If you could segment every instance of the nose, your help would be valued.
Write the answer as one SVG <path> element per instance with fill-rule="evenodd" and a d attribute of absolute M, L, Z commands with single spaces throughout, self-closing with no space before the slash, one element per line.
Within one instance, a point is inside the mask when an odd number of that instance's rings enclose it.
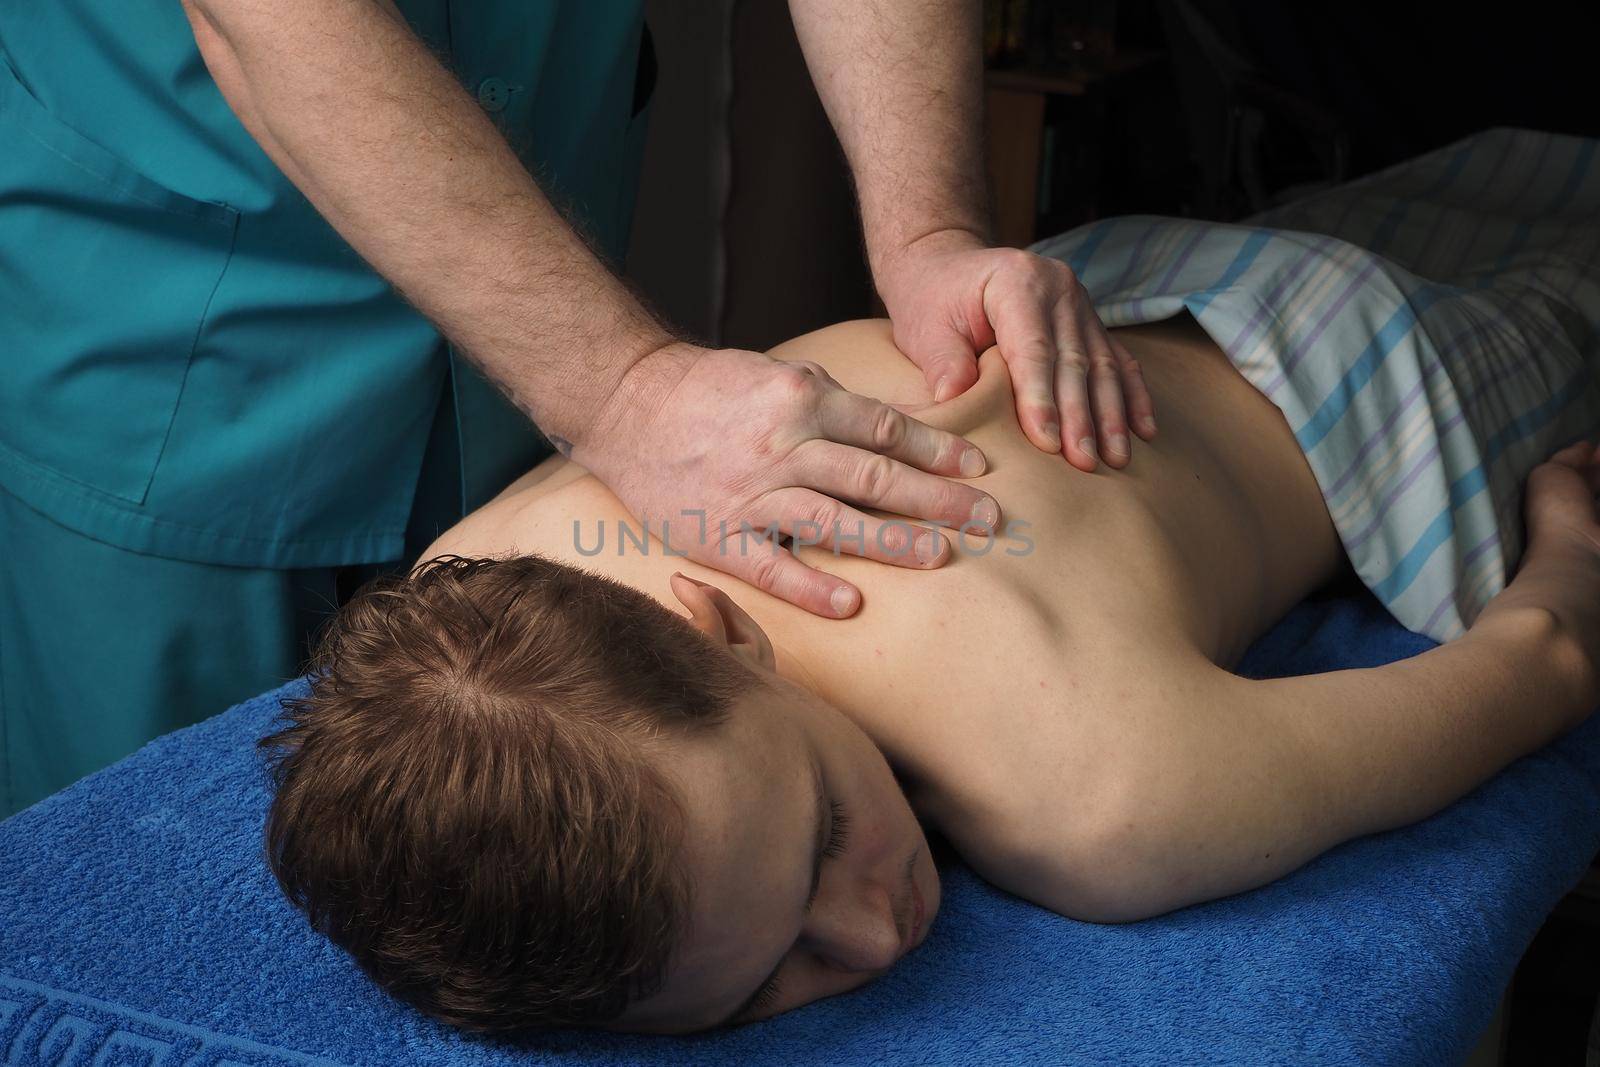
<path fill-rule="evenodd" d="M 901 955 L 902 935 L 896 921 L 893 898 L 886 887 L 872 883 L 859 883 L 853 892 L 844 892 L 842 887 L 828 895 L 831 899 L 819 898 L 813 906 L 809 931 L 814 951 L 843 971 L 881 972 L 893 965 Z"/>

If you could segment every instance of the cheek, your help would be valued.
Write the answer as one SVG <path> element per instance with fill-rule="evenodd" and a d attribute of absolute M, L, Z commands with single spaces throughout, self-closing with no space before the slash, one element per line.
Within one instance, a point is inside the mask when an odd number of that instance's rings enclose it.
<path fill-rule="evenodd" d="M 784 1010 L 788 1010 L 825 998 L 849 992 L 867 984 L 875 977 L 873 973 L 842 969 L 828 964 L 821 959 L 813 956 L 802 963 L 797 962 L 783 980 L 786 986 L 792 982 L 797 994 L 796 1002 Z"/>
<path fill-rule="evenodd" d="M 879 759 L 863 768 L 861 779 L 861 835 L 859 852 L 863 865 L 879 865 L 888 860 L 902 860 L 908 853 L 913 843 L 921 838 L 921 829 L 903 791 L 888 766 Z"/>
<path fill-rule="evenodd" d="M 841 712 L 833 710 L 835 721 L 830 725 L 831 777 L 851 815 L 850 844 L 846 854 L 863 870 L 874 867 L 890 855 L 905 856 L 912 842 L 921 838 L 921 831 L 907 799 L 883 754 L 867 735 Z"/>

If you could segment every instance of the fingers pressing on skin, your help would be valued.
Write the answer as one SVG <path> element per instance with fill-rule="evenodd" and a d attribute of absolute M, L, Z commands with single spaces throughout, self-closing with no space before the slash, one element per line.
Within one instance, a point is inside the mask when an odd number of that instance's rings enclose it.
<path fill-rule="evenodd" d="M 1149 441 L 1155 433 L 1153 404 L 1137 363 L 1101 322 L 1081 285 L 1066 265 L 1032 256 L 1028 273 L 992 279 L 985 293 L 985 309 L 1011 376 L 1017 399 L 1017 416 L 1024 432 L 1038 448 L 1060 452 L 1077 468 L 1092 473 L 1102 458 L 1113 468 L 1125 467 L 1131 459 L 1133 433 Z"/>
<path fill-rule="evenodd" d="M 855 614 L 861 603 L 860 591 L 849 582 L 810 566 L 777 542 L 773 529 L 791 538 L 795 546 L 816 546 L 841 554 L 848 554 L 909 568 L 930 569 L 941 566 L 950 558 L 950 544 L 939 532 L 901 519 L 879 520 L 812 489 L 790 488 L 770 494 L 763 509 L 770 519 L 733 538 L 715 558 L 717 567 L 768 593 L 820 616 L 843 618 Z M 973 535 L 990 536 L 999 517 L 996 507 L 982 525 L 967 521 L 951 524 Z M 940 479 L 922 475 L 937 483 Z"/>
<path fill-rule="evenodd" d="M 757 535 L 753 540 L 740 535 L 737 543 L 715 558 L 717 568 L 771 595 L 822 617 L 847 618 L 860 608 L 861 598 L 859 590 L 850 583 L 802 563 L 790 550 L 780 546 L 770 535 Z"/>
<path fill-rule="evenodd" d="M 941 478 L 895 461 L 886 456 L 825 441 L 815 441 L 801 449 L 801 470 L 804 484 L 820 492 L 858 505 L 935 522 L 955 529 L 969 523 L 993 529 L 999 522 L 999 506 L 992 496 L 969 485 Z"/>
<path fill-rule="evenodd" d="M 1129 435 L 1120 368 L 1107 340 L 1102 336 L 1090 342 L 1094 354 L 1090 360 L 1089 383 L 1091 407 L 1099 437 L 1101 455 L 1112 468 L 1124 468 L 1131 457 L 1131 443 Z"/>
<path fill-rule="evenodd" d="M 1095 441 L 1094 421 L 1089 395 L 1089 384 L 1087 360 L 1075 351 L 1057 365 L 1055 378 L 1058 403 L 1061 410 L 1061 423 L 1058 429 L 1057 449 L 1076 467 L 1087 472 L 1093 472 L 1098 466 L 1099 449 Z"/>
<path fill-rule="evenodd" d="M 1067 297 L 1055 306 L 1056 332 L 1064 353 L 1068 350 L 1082 353 L 1081 389 L 1087 414 L 1082 424 L 1064 426 L 1063 442 L 1086 458 L 1103 457 L 1112 468 L 1124 467 L 1131 456 L 1119 365 L 1109 336 L 1086 300 Z"/>
<path fill-rule="evenodd" d="M 1112 345 L 1120 363 L 1128 414 L 1134 431 L 1145 441 L 1154 440 L 1157 432 L 1152 399 L 1142 373 L 1142 368 L 1121 343 L 1113 338 Z"/>
<path fill-rule="evenodd" d="M 1044 451 L 1055 452 L 1061 449 L 1063 422 L 1071 419 L 1071 412 L 1065 409 L 1071 398 L 1062 396 L 1059 386 L 1060 355 L 1055 334 L 1036 301 L 1024 297 L 997 298 L 992 320 L 998 345 L 1011 377 L 1019 424 L 1030 441 Z"/>
<path fill-rule="evenodd" d="M 933 569 L 949 560 L 949 543 L 935 530 L 901 519 L 879 520 L 818 492 L 807 489 L 792 488 L 773 494 L 770 503 L 783 517 L 779 526 L 793 541 L 794 546 L 818 546 L 840 555 L 847 554 L 914 569 Z M 994 527 L 968 524 L 967 532 L 989 536 Z"/>
<path fill-rule="evenodd" d="M 936 403 L 941 403 L 963 393 L 977 381 L 978 374 L 976 357 L 971 348 L 959 335 L 953 333 L 941 344 L 922 346 L 923 351 L 912 358 L 921 368 Z"/>
<path fill-rule="evenodd" d="M 986 461 L 981 451 L 960 437 L 931 427 L 880 401 L 846 391 L 841 388 L 830 391 L 820 402 L 816 415 L 818 436 L 825 441 L 869 451 L 932 474 L 967 478 L 976 477 L 986 471 Z M 869 506 L 878 506 L 873 500 L 862 500 Z M 917 512 L 918 517 L 936 517 Z"/>

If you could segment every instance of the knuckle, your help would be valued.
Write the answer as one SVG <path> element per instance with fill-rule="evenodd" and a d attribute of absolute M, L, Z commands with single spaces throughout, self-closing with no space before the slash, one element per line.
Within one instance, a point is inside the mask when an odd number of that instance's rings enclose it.
<path fill-rule="evenodd" d="M 889 522 L 881 525 L 874 539 L 874 543 L 881 549 L 883 554 L 890 558 L 897 558 L 906 554 L 911 548 L 911 533 L 902 522 Z"/>
<path fill-rule="evenodd" d="M 1020 343 L 1016 360 L 1021 367 L 1029 370 L 1040 369 L 1047 369 L 1061 358 L 1054 346 L 1044 336 L 1033 336 Z"/>
<path fill-rule="evenodd" d="M 830 496 L 818 493 L 811 493 L 804 506 L 799 509 L 806 521 L 814 523 L 826 530 L 841 515 L 841 504 Z"/>
<path fill-rule="evenodd" d="M 1001 263 L 1010 269 L 1032 271 L 1037 270 L 1040 257 L 1019 248 L 1009 248 L 1002 251 Z"/>
<path fill-rule="evenodd" d="M 848 529 L 845 508 L 836 501 L 828 500 L 825 505 L 817 507 L 815 521 L 818 535 L 824 543 L 832 544 L 841 532 Z"/>
<path fill-rule="evenodd" d="M 1060 292 L 1060 282 L 1051 271 L 1034 268 L 1028 272 L 1025 289 L 1043 309 L 1054 303 Z"/>
<path fill-rule="evenodd" d="M 874 416 L 871 437 L 873 447 L 880 451 L 892 450 L 900 447 L 905 440 L 906 428 L 904 417 L 892 408 L 884 405 L 879 408 Z"/>
<path fill-rule="evenodd" d="M 1057 364 L 1058 370 L 1068 371 L 1081 376 L 1086 375 L 1089 370 L 1089 361 L 1085 354 L 1077 350 L 1067 350 L 1058 357 Z"/>
<path fill-rule="evenodd" d="M 790 364 L 783 364 L 775 373 L 776 384 L 785 399 L 793 403 L 802 404 L 813 403 L 818 395 L 820 384 L 815 376 L 809 373 L 803 368 Z"/>
<path fill-rule="evenodd" d="M 880 500 L 891 484 L 894 471 L 894 463 L 889 457 L 879 454 L 874 454 L 862 461 L 857 469 L 853 489 L 858 499 L 869 500 Z"/>
<path fill-rule="evenodd" d="M 749 567 L 752 582 L 759 588 L 770 593 L 775 591 L 782 573 L 781 558 L 778 553 L 762 551 L 756 554 Z"/>

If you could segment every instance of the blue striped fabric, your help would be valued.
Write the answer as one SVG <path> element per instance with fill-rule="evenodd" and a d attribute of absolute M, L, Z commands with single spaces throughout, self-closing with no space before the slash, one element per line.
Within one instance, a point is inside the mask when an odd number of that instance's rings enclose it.
<path fill-rule="evenodd" d="M 1492 129 L 1394 167 L 1232 225 L 1143 215 L 1103 220 L 1033 246 L 1072 265 L 1108 327 L 1160 320 L 1187 309 L 1252 384 L 1282 410 L 1307 456 L 1354 569 L 1404 626 L 1442 642 L 1461 634 L 1514 570 L 1523 546 L 1521 486 L 1531 468 L 1561 446 L 1600 430 L 1600 167 L 1596 141 L 1514 129 Z"/>

